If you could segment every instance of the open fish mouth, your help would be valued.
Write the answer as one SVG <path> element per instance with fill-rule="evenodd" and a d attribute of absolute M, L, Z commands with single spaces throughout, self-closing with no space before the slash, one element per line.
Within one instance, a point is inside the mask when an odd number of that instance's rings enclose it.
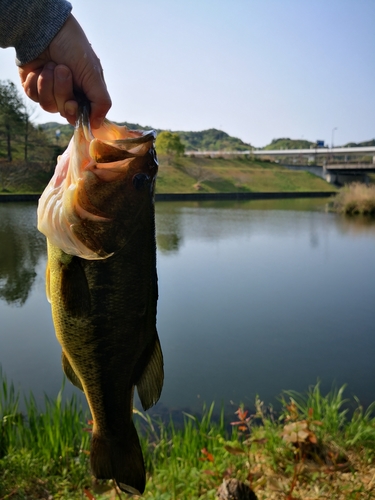
<path fill-rule="evenodd" d="M 108 232 L 106 227 L 113 221 L 109 203 L 105 204 L 95 201 L 105 189 L 99 184 L 119 181 L 129 175 L 137 161 L 149 155 L 148 165 L 152 170 L 152 163 L 158 165 L 153 147 L 156 134 L 153 130 L 149 131 L 130 130 L 126 127 L 115 124 L 106 119 L 101 128 L 93 133 L 90 126 L 88 106 L 83 105 L 80 110 L 74 134 L 67 149 L 58 159 L 54 175 L 39 200 L 38 213 L 38 229 L 48 238 L 50 242 L 68 254 L 91 260 L 105 259 L 114 254 L 109 244 L 103 243 L 103 233 Z M 152 182 L 157 169 L 150 176 L 148 172 L 132 172 L 132 182 L 138 190 L 149 180 L 150 189 L 154 188 Z M 90 235 L 97 234 L 97 241 L 92 241 L 81 234 L 86 232 L 82 229 L 91 223 Z M 93 177 L 100 181 L 96 189 L 98 193 L 93 194 L 88 192 L 93 183 Z M 97 230 L 93 229 L 92 224 L 96 224 Z"/>

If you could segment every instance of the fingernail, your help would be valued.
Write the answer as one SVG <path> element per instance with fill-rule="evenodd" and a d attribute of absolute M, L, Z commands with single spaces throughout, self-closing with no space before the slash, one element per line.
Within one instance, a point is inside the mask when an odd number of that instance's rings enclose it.
<path fill-rule="evenodd" d="M 75 116 L 77 111 L 77 103 L 71 102 L 67 102 L 64 107 L 65 112 L 66 114 L 71 116 Z"/>
<path fill-rule="evenodd" d="M 63 66 L 57 66 L 55 70 L 55 74 L 56 78 L 62 81 L 65 81 L 69 79 L 71 74 L 69 69 L 67 67 Z"/>

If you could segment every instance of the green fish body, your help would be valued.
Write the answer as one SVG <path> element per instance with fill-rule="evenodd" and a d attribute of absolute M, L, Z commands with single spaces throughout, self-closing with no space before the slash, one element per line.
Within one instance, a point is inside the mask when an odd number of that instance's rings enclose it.
<path fill-rule="evenodd" d="M 133 422 L 133 393 L 136 385 L 143 408 L 148 409 L 159 399 L 163 383 L 163 358 L 156 327 L 158 289 L 157 282 L 154 207 L 154 186 L 157 169 L 156 155 L 153 146 L 154 134 L 129 131 L 109 122 L 92 137 L 88 127 L 88 118 L 83 111 L 67 152 L 60 158 L 54 177 L 42 196 L 38 208 L 38 227 L 47 236 L 48 258 L 46 277 L 47 295 L 51 303 L 52 314 L 56 335 L 62 347 L 62 365 L 67 378 L 85 393 L 93 418 L 93 428 L 90 458 L 93 475 L 101 479 L 114 479 L 122 490 L 132 493 L 143 493 L 145 486 L 145 471 L 141 448 Z"/>

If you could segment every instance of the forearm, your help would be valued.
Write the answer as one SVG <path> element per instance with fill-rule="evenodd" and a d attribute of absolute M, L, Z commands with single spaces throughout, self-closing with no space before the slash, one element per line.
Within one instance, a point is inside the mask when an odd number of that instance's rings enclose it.
<path fill-rule="evenodd" d="M 0 47 L 16 47 L 17 65 L 23 65 L 33 60 L 45 50 L 67 19 L 72 9 L 71 4 L 65 0 L 0 0 Z"/>

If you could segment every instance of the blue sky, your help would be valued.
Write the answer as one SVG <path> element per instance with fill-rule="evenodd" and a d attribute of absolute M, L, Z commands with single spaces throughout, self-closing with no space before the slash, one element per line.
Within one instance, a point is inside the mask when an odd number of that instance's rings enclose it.
<path fill-rule="evenodd" d="M 218 128 L 259 148 L 280 137 L 301 138 L 313 141 L 320 139 L 330 144 L 334 127 L 334 143 L 338 145 L 375 138 L 375 0 L 147 0 L 132 2 L 125 0 L 91 0 L 89 4 L 72 0 L 74 14 L 81 24 L 102 62 L 113 105 L 107 117 L 116 121 L 128 121 L 170 130 L 198 130 Z M 0 50 L 0 78 L 17 82 L 18 76 L 14 63 L 14 49 Z M 34 117 L 35 122 L 64 121 L 59 116 L 40 111 Z"/>

